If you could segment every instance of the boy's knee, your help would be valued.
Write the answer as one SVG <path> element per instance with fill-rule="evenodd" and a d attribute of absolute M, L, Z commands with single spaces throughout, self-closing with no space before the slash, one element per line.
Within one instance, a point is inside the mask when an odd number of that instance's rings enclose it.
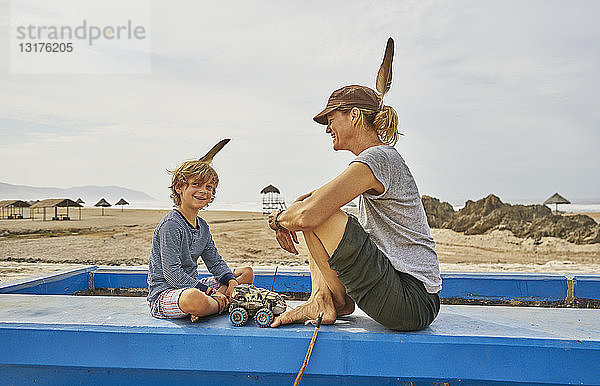
<path fill-rule="evenodd" d="M 180 309 L 184 312 L 190 314 L 198 314 L 203 312 L 206 307 L 208 299 L 202 292 L 195 288 L 188 288 L 182 292 L 179 298 L 178 304 Z"/>
<path fill-rule="evenodd" d="M 254 276 L 253 269 L 250 267 L 241 267 L 235 269 L 236 280 L 237 280 L 239 284 L 252 284 L 254 280 Z"/>

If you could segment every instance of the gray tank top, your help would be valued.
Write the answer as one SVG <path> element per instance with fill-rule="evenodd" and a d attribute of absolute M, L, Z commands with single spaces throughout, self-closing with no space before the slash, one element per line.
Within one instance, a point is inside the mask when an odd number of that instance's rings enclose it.
<path fill-rule="evenodd" d="M 359 222 L 369 234 L 372 240 L 388 258 L 395 269 L 409 274 L 422 281 L 428 293 L 436 293 L 440 291 L 442 282 L 440 275 L 438 258 L 435 249 L 435 243 L 431 235 L 426 215 L 417 186 L 411 173 L 400 154 L 393 146 L 385 145 L 380 145 L 363 150 L 352 162 L 360 162 L 365 164 L 370 168 L 376 179 L 380 181 L 384 187 L 384 192 L 379 195 L 364 193 L 359 198 Z"/>

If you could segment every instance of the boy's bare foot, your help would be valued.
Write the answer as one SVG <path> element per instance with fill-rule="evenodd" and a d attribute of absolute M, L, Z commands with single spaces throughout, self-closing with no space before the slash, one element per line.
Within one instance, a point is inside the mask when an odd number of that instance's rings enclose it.
<path fill-rule="evenodd" d="M 287 311 L 281 315 L 275 318 L 274 322 L 271 325 L 271 327 L 277 327 L 280 325 L 295 323 L 302 323 L 308 320 L 316 320 L 321 312 L 325 313 L 323 314 L 322 324 L 332 324 L 335 322 L 337 313 L 330 295 L 328 296 L 318 292 L 310 296 L 310 298 L 306 302 L 295 308 Z"/>

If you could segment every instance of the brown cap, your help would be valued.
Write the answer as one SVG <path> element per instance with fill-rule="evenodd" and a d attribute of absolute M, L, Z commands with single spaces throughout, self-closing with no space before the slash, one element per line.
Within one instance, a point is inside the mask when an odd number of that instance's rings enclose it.
<path fill-rule="evenodd" d="M 371 88 L 359 85 L 349 85 L 334 91 L 329 98 L 325 109 L 316 115 L 313 119 L 318 123 L 323 125 L 327 125 L 327 114 L 337 109 L 342 109 L 356 107 L 362 109 L 366 109 L 374 111 L 379 111 L 380 99 L 376 92 Z"/>

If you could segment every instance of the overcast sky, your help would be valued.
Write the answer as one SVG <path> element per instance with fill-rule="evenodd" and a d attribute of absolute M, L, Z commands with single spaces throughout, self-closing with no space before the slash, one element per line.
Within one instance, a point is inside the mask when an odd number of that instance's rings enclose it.
<path fill-rule="evenodd" d="M 213 162 L 222 180 L 217 197 L 224 202 L 254 201 L 263 187 L 274 183 L 289 201 L 338 175 L 354 156 L 348 152 L 333 152 L 329 135 L 311 117 L 323 108 L 331 91 L 349 83 L 373 86 L 388 36 L 396 40 L 393 83 L 385 102 L 397 110 L 403 135 L 396 147 L 411 169 L 421 193 L 457 203 L 495 193 L 505 200 L 543 200 L 556 191 L 571 199 L 600 199 L 600 151 L 600 30 L 598 1 L 377 1 L 360 3 L 347 1 L 255 2 L 152 1 L 151 6 L 151 72 L 144 74 L 89 75 L 11 74 L 9 51 L 9 1 L 0 0 L 0 74 L 0 182 L 38 186 L 117 185 L 146 192 L 159 200 L 168 201 L 169 178 L 166 171 L 186 159 L 198 158 L 221 138 L 233 138 Z"/>

